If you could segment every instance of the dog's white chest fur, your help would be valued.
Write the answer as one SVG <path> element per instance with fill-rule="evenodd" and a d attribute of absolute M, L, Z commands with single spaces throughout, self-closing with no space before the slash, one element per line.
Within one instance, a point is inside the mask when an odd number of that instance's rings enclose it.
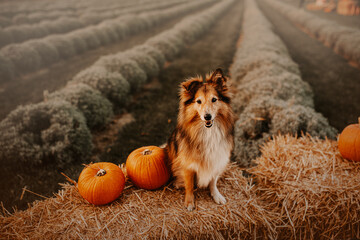
<path fill-rule="evenodd" d="M 202 154 L 198 157 L 202 158 L 201 160 L 202 164 L 195 162 L 191 164 L 190 168 L 196 172 L 197 176 L 197 185 L 200 187 L 207 187 L 212 179 L 223 173 L 230 159 L 231 149 L 231 143 L 229 143 L 220 128 L 215 124 L 214 126 L 208 129 L 204 127 L 201 133 L 202 147 Z"/>

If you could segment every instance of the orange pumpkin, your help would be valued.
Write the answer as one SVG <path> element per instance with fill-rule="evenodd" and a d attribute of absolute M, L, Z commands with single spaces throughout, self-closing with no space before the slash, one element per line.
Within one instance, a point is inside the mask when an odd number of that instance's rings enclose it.
<path fill-rule="evenodd" d="M 148 146 L 146 147 L 142 147 L 135 150 L 128 156 L 126 163 L 126 171 L 128 176 L 133 183 L 138 187 L 145 189 L 151 190 L 159 188 L 163 185 L 168 181 L 170 177 L 170 173 L 167 166 L 166 161 L 166 155 L 165 150 L 156 146 Z"/>
<path fill-rule="evenodd" d="M 102 162 L 98 162 L 85 167 L 81 173 L 78 180 L 78 189 L 82 197 L 92 204 L 97 205 L 101 205 L 109 203 L 113 201 L 119 197 L 123 190 L 125 185 L 125 178 L 123 173 L 121 169 L 116 165 L 112 163 Z"/>
<path fill-rule="evenodd" d="M 346 127 L 342 132 L 339 137 L 338 142 L 338 147 L 341 154 L 345 159 L 356 161 L 360 161 L 360 118 L 360 116 L 358 120 L 359 122 L 358 124 L 352 124 Z"/>

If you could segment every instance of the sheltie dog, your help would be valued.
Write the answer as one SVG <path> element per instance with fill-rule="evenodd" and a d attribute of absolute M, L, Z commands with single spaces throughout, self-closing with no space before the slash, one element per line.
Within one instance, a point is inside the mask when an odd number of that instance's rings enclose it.
<path fill-rule="evenodd" d="M 212 197 L 217 204 L 225 204 L 226 201 L 217 188 L 217 182 L 220 175 L 222 174 L 230 160 L 230 157 L 234 144 L 233 138 L 235 117 L 230 105 L 231 93 L 228 85 L 228 80 L 224 75 L 221 69 L 217 69 L 211 74 L 206 76 L 205 83 L 201 77 L 188 79 L 180 85 L 180 101 L 177 126 L 171 135 L 167 143 L 167 150 L 172 174 L 175 179 L 174 183 L 175 187 L 185 187 L 185 206 L 190 212 L 195 208 L 194 193 L 194 185 L 196 182 L 198 187 L 205 187 L 209 186 Z"/>

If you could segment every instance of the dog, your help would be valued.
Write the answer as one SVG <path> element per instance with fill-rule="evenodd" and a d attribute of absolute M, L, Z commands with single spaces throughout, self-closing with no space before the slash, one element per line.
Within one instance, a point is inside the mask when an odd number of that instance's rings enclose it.
<path fill-rule="evenodd" d="M 226 204 L 226 199 L 221 194 L 217 187 L 217 182 L 219 177 L 224 171 L 230 160 L 231 153 L 234 146 L 234 127 L 235 117 L 230 104 L 231 98 L 231 92 L 228 83 L 228 78 L 224 76 L 223 72 L 220 68 L 205 77 L 205 82 L 199 77 L 189 79 L 180 85 L 180 100 L 177 126 L 170 136 L 166 147 L 169 163 L 174 180 L 175 187 L 185 187 L 185 207 L 190 211 L 195 210 L 194 189 L 195 182 L 201 188 L 209 186 L 210 192 L 212 197 L 217 204 Z"/>

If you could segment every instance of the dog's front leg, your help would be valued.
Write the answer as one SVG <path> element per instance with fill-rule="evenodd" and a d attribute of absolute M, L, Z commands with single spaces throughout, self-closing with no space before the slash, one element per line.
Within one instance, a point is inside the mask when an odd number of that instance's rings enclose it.
<path fill-rule="evenodd" d="M 185 192 L 185 207 L 189 210 L 187 211 L 191 211 L 195 209 L 194 194 L 194 182 L 195 172 L 191 170 L 186 169 L 185 171 L 184 169 L 184 174 Z"/>
<path fill-rule="evenodd" d="M 211 195 L 216 203 L 219 204 L 224 204 L 226 203 L 226 199 L 221 195 L 217 187 L 217 183 L 218 177 L 217 175 L 215 178 L 211 180 L 209 186 L 211 194 Z"/>

